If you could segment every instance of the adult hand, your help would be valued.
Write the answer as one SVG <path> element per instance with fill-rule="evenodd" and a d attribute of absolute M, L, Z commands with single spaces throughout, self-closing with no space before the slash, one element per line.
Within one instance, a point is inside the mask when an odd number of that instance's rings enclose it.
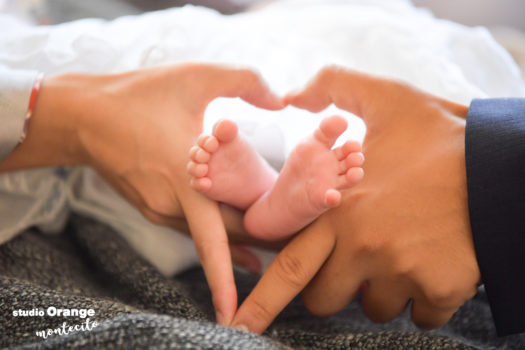
<path fill-rule="evenodd" d="M 363 118 L 368 130 L 363 144 L 365 177 L 361 183 L 346 192 L 341 206 L 328 212 L 297 236 L 283 249 L 237 312 L 232 325 L 259 333 L 263 331 L 286 305 L 306 286 L 302 298 L 305 305 L 314 315 L 328 315 L 343 309 L 361 289 L 363 310 L 372 321 L 385 322 L 397 317 L 412 299 L 411 315 L 414 322 L 423 329 L 442 326 L 464 302 L 475 295 L 480 278 L 472 240 L 468 215 L 464 150 L 465 119 L 468 108 L 422 92 L 403 84 L 330 66 L 321 71 L 304 90 L 286 97 L 292 105 L 318 113 L 332 103 Z"/>
<path fill-rule="evenodd" d="M 218 320 L 221 324 L 230 322 L 237 307 L 237 297 L 227 236 L 217 204 L 190 188 L 186 168 L 189 158 L 188 152 L 202 130 L 204 109 L 215 97 L 239 97 L 258 107 L 275 110 L 283 107 L 282 100 L 272 94 L 259 76 L 248 69 L 234 69 L 210 65 L 187 64 L 176 66 L 147 69 L 106 76 L 68 75 L 49 77 L 44 81 L 26 139 L 0 166 L 0 171 L 48 165 L 85 164 L 92 166 L 115 188 L 140 210 L 145 217 L 155 223 L 177 227 L 181 226 L 181 217 L 185 215 L 211 290 Z M 249 259 L 249 253 L 238 248 L 233 252 L 243 260 Z M 230 221 L 237 225 L 240 221 L 230 216 Z"/>

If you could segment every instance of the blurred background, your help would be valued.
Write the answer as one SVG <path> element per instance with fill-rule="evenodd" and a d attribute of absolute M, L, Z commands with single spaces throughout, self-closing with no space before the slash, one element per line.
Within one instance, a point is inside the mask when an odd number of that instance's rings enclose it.
<path fill-rule="evenodd" d="M 525 22 L 524 18 L 525 10 L 525 0 L 417 0 L 412 0 L 415 6 L 427 8 L 437 17 L 447 19 L 470 26 L 476 26 L 480 25 L 488 27 L 497 41 L 510 52 L 521 69 L 522 76 L 525 80 Z"/>
<path fill-rule="evenodd" d="M 252 9 L 266 4 L 272 0 L 194 0 L 190 1 L 182 0 L 91 0 L 87 1 L 69 0 L 0 0 L 0 13 L 12 14 L 34 24 L 56 24 L 82 18 L 91 17 L 111 19 L 124 15 L 136 15 L 144 12 L 191 4 L 213 8 L 225 14 L 231 14 Z M 494 36 L 513 56 L 522 69 L 522 74 L 525 78 L 525 21 L 522 16 L 525 12 L 525 0 L 411 0 L 415 6 L 429 9 L 437 17 L 447 19 L 470 26 L 484 25 L 488 27 Z"/>
<path fill-rule="evenodd" d="M 129 14 L 139 14 L 143 12 L 157 10 L 189 4 L 210 7 L 226 14 L 230 14 L 246 10 L 252 6 L 266 3 L 270 0 L 127 0 L 91 0 L 87 1 L 69 0 L 0 0 L 0 11 L 14 13 L 34 22 L 43 24 L 64 22 L 87 17 L 110 19 Z M 505 26 L 525 31 L 525 22 L 522 17 L 525 12 L 525 1 L 519 0 L 411 0 L 416 6 L 428 8 L 438 17 L 450 19 L 457 22 L 472 26 L 483 25 L 492 27 Z"/>

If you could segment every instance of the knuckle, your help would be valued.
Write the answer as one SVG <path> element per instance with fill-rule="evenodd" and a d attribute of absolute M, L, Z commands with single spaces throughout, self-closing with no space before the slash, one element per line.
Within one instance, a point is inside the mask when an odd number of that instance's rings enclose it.
<path fill-rule="evenodd" d="M 434 306 L 439 308 L 448 309 L 456 306 L 462 303 L 463 297 L 461 293 L 454 287 L 449 284 L 443 284 L 439 285 L 435 284 L 430 288 L 425 291 L 425 297 L 430 304 Z"/>
<path fill-rule="evenodd" d="M 342 79 L 345 79 L 346 77 L 345 73 L 348 72 L 343 67 L 336 65 L 328 65 L 323 68 L 320 72 L 317 79 L 321 84 L 322 86 L 334 88 L 334 84 Z"/>
<path fill-rule="evenodd" d="M 320 72 L 320 78 L 329 79 L 333 79 L 333 78 L 341 69 L 342 68 L 334 64 L 332 64 L 324 67 Z"/>
<path fill-rule="evenodd" d="M 266 305 L 266 304 L 255 298 L 251 300 L 251 306 L 250 311 L 251 317 L 256 320 L 262 321 L 263 323 L 267 323 L 275 318 L 275 316 Z"/>
<path fill-rule="evenodd" d="M 384 248 L 385 244 L 383 234 L 378 231 L 373 229 L 368 229 L 366 235 L 357 235 L 354 239 L 354 243 L 355 249 L 360 255 L 372 257 L 380 255 Z"/>
<path fill-rule="evenodd" d="M 243 78 L 244 82 L 248 84 L 255 84 L 261 81 L 261 79 L 260 75 L 256 72 L 248 68 L 240 68 L 239 72 Z"/>
<path fill-rule="evenodd" d="M 393 269 L 394 275 L 400 278 L 408 278 L 414 274 L 417 268 L 418 264 L 414 260 L 412 256 L 408 254 L 395 254 L 396 258 L 392 265 L 391 265 Z"/>
<path fill-rule="evenodd" d="M 301 260 L 294 256 L 289 253 L 284 252 L 278 255 L 275 260 L 277 267 L 277 272 L 278 276 L 283 282 L 287 284 L 293 288 L 298 289 L 303 287 L 309 279 L 305 269 L 304 264 Z"/>
<path fill-rule="evenodd" d="M 207 240 L 199 239 L 194 237 L 194 243 L 197 254 L 202 265 L 206 266 L 209 260 L 213 256 L 215 252 L 220 251 L 224 251 L 225 249 L 229 249 L 229 243 L 227 237 L 216 237 L 212 240 Z"/>

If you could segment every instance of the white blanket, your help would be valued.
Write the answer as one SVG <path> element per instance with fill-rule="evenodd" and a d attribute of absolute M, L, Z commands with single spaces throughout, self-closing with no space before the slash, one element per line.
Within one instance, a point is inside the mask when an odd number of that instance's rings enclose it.
<path fill-rule="evenodd" d="M 415 9 L 408 0 L 366 0 L 340 1 L 289 0 L 277 2 L 259 11 L 226 17 L 208 9 L 189 6 L 109 21 L 90 19 L 49 27 L 30 27 L 4 16 L 0 16 L 0 65 L 16 68 L 38 69 L 49 74 L 68 72 L 110 73 L 148 66 L 193 61 L 214 62 L 248 66 L 259 70 L 275 91 L 282 93 L 300 87 L 324 65 L 337 64 L 372 73 L 401 79 L 437 95 L 466 104 L 474 97 L 525 96 L 525 85 L 518 69 L 508 53 L 501 48 L 484 28 L 469 28 L 450 22 L 436 19 L 426 11 Z M 8 239 L 28 226 L 37 225 L 49 232 L 58 232 L 71 209 L 107 222 L 118 231 L 148 260 L 166 274 L 173 274 L 197 262 L 191 240 L 172 230 L 151 224 L 117 194 L 95 173 L 88 169 L 77 168 L 69 170 L 43 169 L 0 175 L 0 242 Z M 336 112 L 349 118 L 350 127 L 344 138 L 362 139 L 366 128 L 357 118 L 334 108 L 317 115 L 291 108 L 276 113 L 258 110 L 236 99 L 217 99 L 206 110 L 205 128 L 209 131 L 216 119 L 226 117 L 236 120 L 256 148 L 277 168 L 281 165 L 286 155 L 299 139 L 312 131 L 321 117 Z"/>

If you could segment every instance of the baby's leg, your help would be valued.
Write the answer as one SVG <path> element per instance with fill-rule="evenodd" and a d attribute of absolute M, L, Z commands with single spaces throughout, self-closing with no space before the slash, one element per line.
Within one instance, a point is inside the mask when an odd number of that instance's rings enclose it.
<path fill-rule="evenodd" d="M 245 227 L 249 233 L 259 238 L 268 239 L 279 239 L 296 232 L 311 222 L 326 210 L 339 205 L 341 198 L 339 190 L 351 187 L 362 179 L 363 173 L 361 166 L 364 160 L 360 144 L 356 142 L 348 142 L 339 148 L 331 149 L 336 140 L 347 127 L 347 121 L 341 117 L 333 116 L 323 120 L 319 127 L 314 134 L 296 147 L 289 156 L 274 186 L 249 208 L 244 218 Z"/>
<path fill-rule="evenodd" d="M 201 135 L 198 140 L 197 145 L 190 150 L 191 161 L 188 165 L 188 171 L 193 178 L 192 183 L 193 188 L 204 193 L 211 199 L 228 204 L 244 211 L 274 185 L 278 174 L 239 134 L 235 123 L 228 120 L 223 120 L 215 124 L 212 135 Z"/>

